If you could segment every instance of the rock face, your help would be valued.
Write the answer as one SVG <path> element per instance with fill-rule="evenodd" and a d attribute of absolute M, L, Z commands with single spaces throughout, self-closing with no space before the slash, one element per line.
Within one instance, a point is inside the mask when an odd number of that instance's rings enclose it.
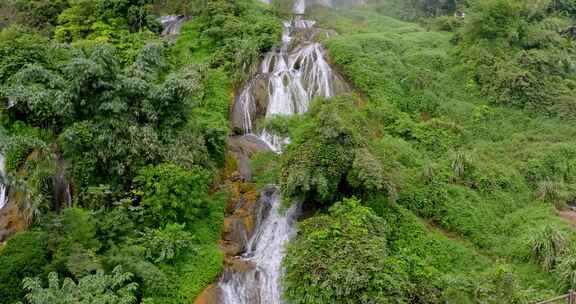
<path fill-rule="evenodd" d="M 250 156 L 257 152 L 265 151 L 269 149 L 266 143 L 264 142 L 258 137 L 249 133 L 248 135 L 238 136 L 233 136 L 229 137 L 228 142 L 228 151 L 233 154 L 237 162 L 237 178 L 232 179 L 238 179 L 243 181 L 247 181 L 251 179 L 250 161 Z"/>
<path fill-rule="evenodd" d="M 221 302 L 221 291 L 218 285 L 216 284 L 212 284 L 201 293 L 194 303 L 195 304 L 220 304 Z"/>
<path fill-rule="evenodd" d="M 4 242 L 8 237 L 17 232 L 21 231 L 25 229 L 27 225 L 25 218 L 19 209 L 16 199 L 9 199 L 5 206 L 0 211 L 0 244 Z M 18 196 L 15 197 L 18 198 Z"/>
<path fill-rule="evenodd" d="M 239 94 L 230 114 L 231 127 L 235 134 L 247 134 L 251 132 L 254 121 L 265 116 L 268 104 L 268 77 L 264 74 L 257 74 L 249 82 L 243 92 Z M 248 107 L 244 107 L 241 101 L 243 99 L 249 99 Z"/>
<path fill-rule="evenodd" d="M 221 243 L 221 246 L 227 257 L 234 257 L 239 255 L 246 251 L 248 242 L 252 236 L 257 223 L 269 210 L 269 204 L 264 203 L 269 197 L 265 195 L 261 195 L 253 186 L 246 184 L 241 184 L 237 186 L 239 196 L 237 200 L 231 200 L 230 204 L 228 207 L 229 216 L 226 217 L 224 223 L 224 231 Z M 264 189 L 262 192 L 266 193 L 268 189 Z"/>
<path fill-rule="evenodd" d="M 4 201 L 3 206 L 0 210 L 0 243 L 11 235 L 25 229 L 30 219 L 30 211 L 27 209 L 32 198 L 26 191 L 17 190 L 17 187 L 8 187 L 3 184 L 9 184 L 2 169 L 1 174 L 0 185 L 3 185 L 5 195 L 0 199 Z M 51 210 L 59 211 L 72 206 L 72 186 L 66 175 L 67 167 L 62 155 L 59 151 L 58 147 L 54 144 L 49 158 L 53 161 L 54 169 L 52 177 L 52 201 Z M 26 162 L 33 162 L 45 157 L 40 150 L 34 149 L 26 158 Z M 14 175 L 18 177 L 25 178 L 31 174 L 28 170 L 26 166 L 21 166 Z"/>

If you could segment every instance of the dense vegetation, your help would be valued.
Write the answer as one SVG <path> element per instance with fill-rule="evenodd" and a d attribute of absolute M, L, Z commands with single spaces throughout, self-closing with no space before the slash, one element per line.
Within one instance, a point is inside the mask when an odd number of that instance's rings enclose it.
<path fill-rule="evenodd" d="M 150 1 L 111 1 L 105 0 L 53 1 L 3 1 L 0 8 L 5 23 L 0 35 L 0 99 L 2 103 L 1 149 L 6 158 L 7 177 L 16 203 L 28 228 L 10 238 L 0 253 L 0 303 L 55 303 L 189 303 L 220 274 L 223 256 L 218 247 L 228 190 L 215 182 L 224 163 L 230 91 L 259 55 L 280 39 L 280 22 L 273 11 L 254 1 L 213 1 L 193 7 L 193 20 L 186 24 L 179 39 L 173 43 L 159 38 L 160 25 L 154 10 L 161 7 L 163 13 L 180 12 L 186 1 L 168 4 Z M 244 53 L 235 52 L 237 48 L 246 49 Z"/>
<path fill-rule="evenodd" d="M 290 247 L 286 262 L 286 297 L 293 303 L 486 303 L 526 303 L 564 292 L 573 287 L 574 230 L 557 213 L 573 201 L 575 144 L 570 102 L 574 99 L 574 41 L 564 32 L 572 23 L 572 1 L 468 1 L 465 18 L 448 16 L 431 19 L 426 9 L 417 5 L 411 7 L 421 16 L 420 25 L 398 21 L 406 16 L 381 7 L 394 7 L 395 1 L 375 1 L 373 8 L 339 10 L 315 9 L 312 14 L 323 27 L 336 29 L 340 34 L 324 41 L 333 62 L 362 95 L 332 100 L 324 105 L 316 105 L 291 128 L 293 142 L 281 158 L 281 182 L 285 192 L 319 208 L 318 214 L 301 223 L 299 235 Z"/>
<path fill-rule="evenodd" d="M 561 217 L 576 200 L 576 65 L 575 38 L 576 0 L 368 0 L 365 7 L 349 7 L 350 1 L 335 1 L 337 10 L 315 6 L 308 14 L 322 27 L 339 33 L 322 39 L 331 62 L 355 90 L 328 100 L 316 100 L 306 115 L 265 121 L 266 127 L 293 139 L 281 155 L 263 152 L 252 157 L 253 183 L 258 187 L 274 182 L 281 186 L 286 204 L 301 201 L 307 211 L 285 260 L 284 294 L 289 303 L 527 303 L 576 289 L 576 254 L 574 224 Z M 250 75 L 263 54 L 281 40 L 281 23 L 292 1 L 274 1 L 271 7 L 254 0 L 185 1 L 181 0 L 10 0 L 0 3 L 0 149 L 6 160 L 7 181 L 21 217 L 10 219 L 27 226 L 0 247 L 0 303 L 190 303 L 221 273 L 223 254 L 218 246 L 228 199 L 235 196 L 224 181 L 233 161 L 226 151 L 229 106 L 235 89 Z M 191 14 L 177 41 L 159 38 L 158 14 Z"/>

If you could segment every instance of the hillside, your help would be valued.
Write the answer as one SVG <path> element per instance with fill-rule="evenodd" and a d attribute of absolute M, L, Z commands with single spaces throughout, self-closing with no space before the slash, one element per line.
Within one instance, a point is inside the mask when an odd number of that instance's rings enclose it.
<path fill-rule="evenodd" d="M 325 304 L 338 303 L 532 303 L 563 294 L 576 287 L 576 70 L 575 34 L 576 4 L 575 0 L 359 0 L 213 0 L 209 1 L 163 0 L 127 1 L 105 0 L 9 0 L 0 4 L 0 243 L 0 303 L 58 304 L 69 303 Z"/>

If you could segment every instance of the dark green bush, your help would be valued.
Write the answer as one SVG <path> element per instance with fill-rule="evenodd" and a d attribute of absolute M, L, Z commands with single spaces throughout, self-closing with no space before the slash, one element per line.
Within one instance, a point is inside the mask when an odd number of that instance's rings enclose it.
<path fill-rule="evenodd" d="M 49 263 L 48 238 L 47 232 L 40 232 L 30 231 L 18 234 L 12 237 L 2 250 L 0 254 L 0 294 L 2 294 L 2 301 L 5 303 L 14 303 L 21 300 L 25 293 L 22 287 L 22 280 L 27 277 L 31 277 L 43 274 L 43 269 Z"/>

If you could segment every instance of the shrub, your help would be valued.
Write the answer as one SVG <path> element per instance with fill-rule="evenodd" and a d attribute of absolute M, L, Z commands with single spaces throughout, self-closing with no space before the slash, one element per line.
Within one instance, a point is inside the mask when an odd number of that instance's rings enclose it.
<path fill-rule="evenodd" d="M 124 273 L 121 267 L 116 267 L 109 276 L 100 270 L 95 274 L 82 277 L 76 284 L 71 278 L 65 278 L 61 285 L 58 278 L 58 274 L 53 272 L 48 275 L 48 288 L 43 288 L 40 278 L 27 278 L 23 280 L 24 289 L 29 293 L 25 296 L 28 304 L 49 304 L 72 303 L 86 304 L 93 303 L 116 303 L 131 304 L 136 303 L 136 298 L 135 294 L 139 285 L 130 282 L 133 276 L 131 273 Z"/>
<path fill-rule="evenodd" d="M 169 223 L 184 223 L 201 217 L 208 204 L 208 197 L 207 193 L 211 183 L 211 174 L 205 169 L 198 167 L 187 170 L 172 164 L 162 164 L 157 166 L 148 166 L 139 171 L 139 173 L 134 180 L 135 188 L 134 193 L 141 196 L 141 204 L 144 208 L 145 215 L 148 225 L 152 227 L 157 227 L 165 225 Z"/>
<path fill-rule="evenodd" d="M 338 112 L 335 102 L 330 104 L 317 104 L 317 109 L 310 112 L 308 121 L 303 124 L 297 131 L 292 144 L 288 146 L 283 156 L 282 163 L 281 184 L 285 196 L 291 199 L 317 202 L 323 204 L 330 203 L 336 198 L 340 186 L 345 182 L 346 174 L 350 169 L 354 159 L 354 150 L 357 144 L 354 131 Z"/>
<path fill-rule="evenodd" d="M 544 270 L 549 271 L 553 270 L 558 263 L 560 259 L 567 251 L 569 242 L 565 233 L 552 226 L 548 225 L 533 235 L 530 241 L 532 259 L 536 262 L 541 265 Z"/>
<path fill-rule="evenodd" d="M 156 263 L 170 262 L 179 257 L 185 249 L 194 251 L 192 247 L 193 235 L 189 232 L 184 230 L 185 224 L 168 224 L 162 229 L 158 229 L 154 230 L 150 229 L 145 229 L 143 234 L 136 242 L 145 248 L 145 254 L 146 258 Z"/>
<path fill-rule="evenodd" d="M 328 215 L 320 215 L 306 220 L 300 224 L 300 232 L 298 236 L 288 248 L 288 254 L 285 261 L 286 273 L 284 280 L 285 295 L 291 303 L 390 303 L 391 299 L 404 300 L 411 287 L 406 273 L 407 265 L 402 261 L 390 256 L 385 232 L 386 223 L 380 218 L 374 215 L 370 209 L 360 206 L 356 199 L 346 199 L 331 207 Z"/>
<path fill-rule="evenodd" d="M 572 251 L 565 256 L 559 259 L 559 264 L 557 265 L 555 274 L 558 276 L 558 283 L 562 285 L 565 291 L 566 290 L 572 289 L 576 287 L 576 257 Z"/>
<path fill-rule="evenodd" d="M 49 259 L 49 255 L 47 247 L 48 243 L 48 235 L 43 232 L 28 231 L 16 235 L 11 238 L 0 253 L 0 292 L 2 299 L 5 303 L 14 303 L 22 299 L 25 293 L 21 287 L 22 280 L 26 277 L 39 275 L 43 274 L 43 269 L 48 263 Z"/>

